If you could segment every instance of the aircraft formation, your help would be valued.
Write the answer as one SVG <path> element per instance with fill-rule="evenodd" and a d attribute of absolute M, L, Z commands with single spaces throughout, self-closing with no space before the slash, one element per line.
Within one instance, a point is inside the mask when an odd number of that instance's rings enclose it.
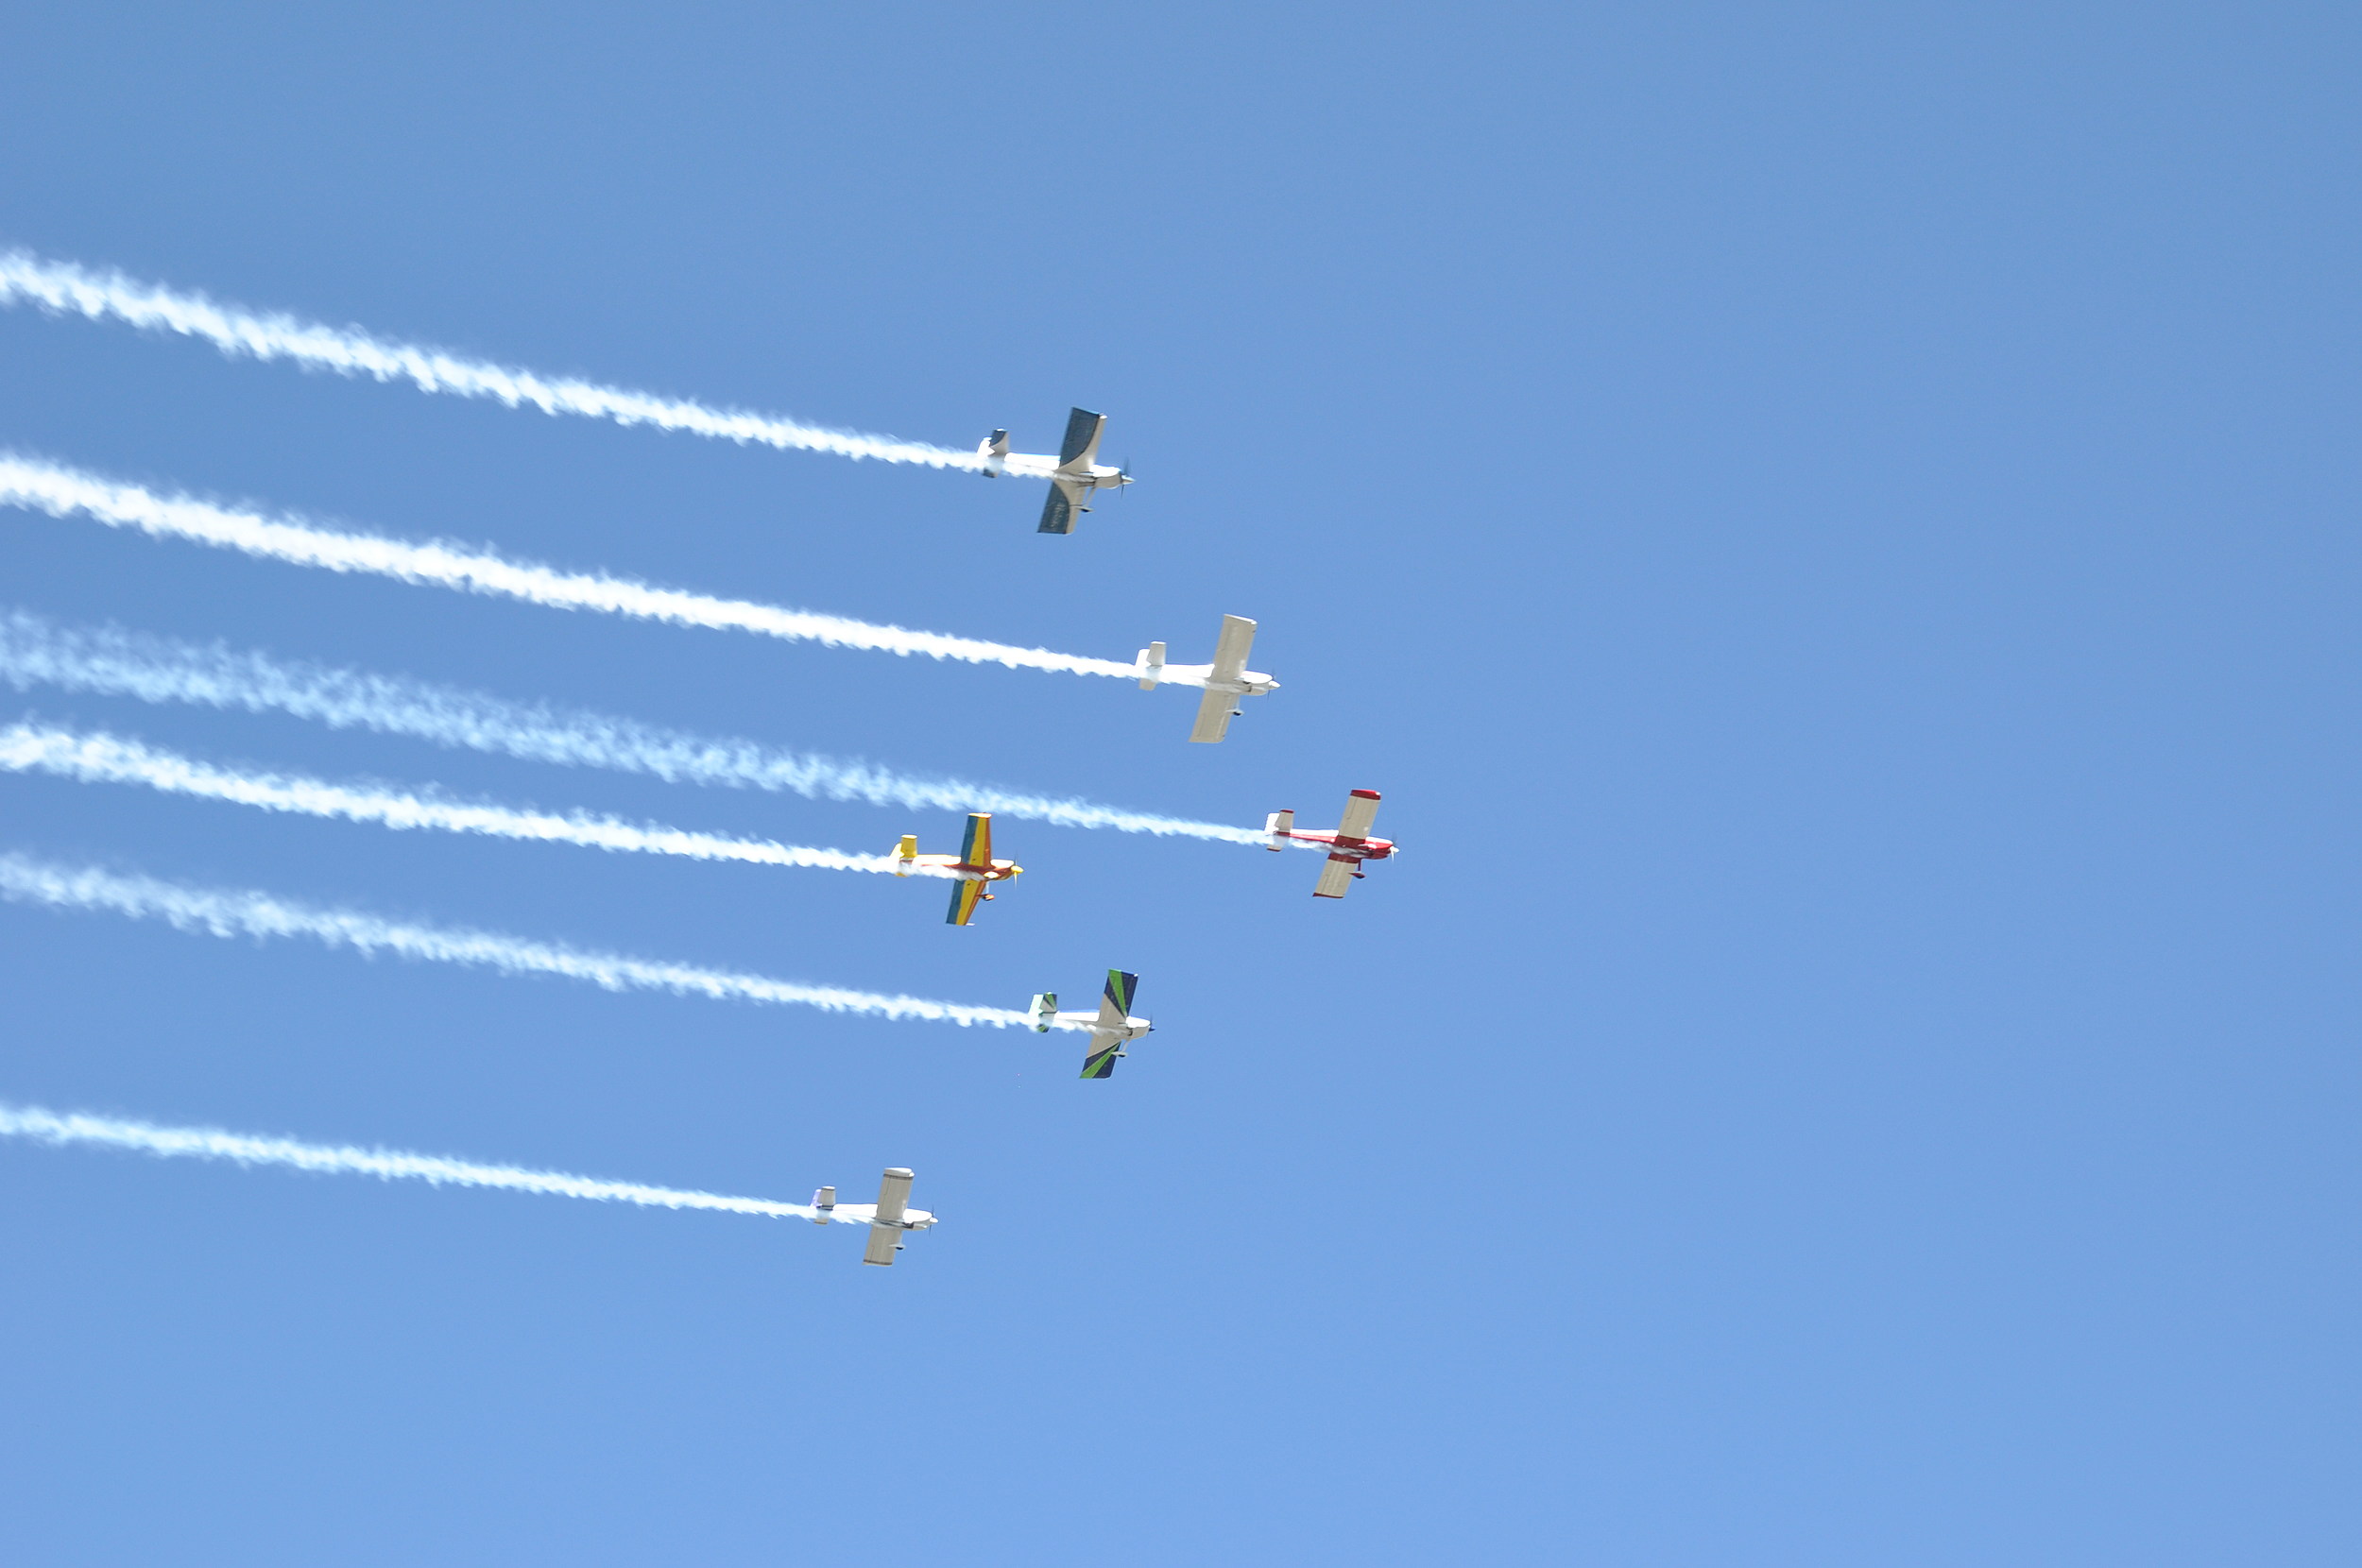
<path fill-rule="evenodd" d="M 1258 622 L 1224 614 L 1207 664 L 1172 664 L 1157 640 L 1125 665 L 856 622 L 591 577 L 221 508 L 0 453 L 0 503 L 340 571 L 379 571 L 412 583 L 509 594 L 531 602 L 908 653 L 1134 678 L 1144 691 L 1173 684 L 1202 691 L 1188 741 L 1223 743 L 1244 698 L 1276 691 L 1277 679 L 1248 668 Z M 1070 537 L 1097 493 L 1132 485 L 1129 469 L 1099 462 L 1107 417 L 1074 407 L 1056 455 L 1012 452 L 1007 430 L 996 429 L 971 452 L 846 434 L 478 363 L 274 315 L 266 317 L 17 252 L 0 254 L 0 300 L 209 339 L 224 351 L 416 383 L 420 389 L 710 435 L 1047 482 L 1037 533 Z M 0 854 L 0 897 L 190 923 L 226 934 L 231 927 L 437 959 L 713 996 L 1085 1034 L 1080 1078 L 1104 1081 L 1154 1022 L 1135 1014 L 1139 975 L 1109 968 L 1096 1011 L 1060 1012 L 1056 993 L 1036 993 L 1024 1013 L 860 994 L 577 951 L 485 933 L 394 926 L 250 894 L 80 875 Z M 887 856 L 779 846 L 573 814 L 532 813 L 288 775 L 237 774 L 127 741 L 21 724 L 0 734 L 0 768 L 170 790 L 266 809 L 424 828 L 894 875 L 949 883 L 945 924 L 965 928 L 1024 871 L 995 853 L 995 810 L 969 810 L 958 852 L 921 852 L 918 833 L 904 833 Z M 820 1186 L 808 1206 L 696 1194 L 436 1159 L 332 1150 L 206 1130 L 172 1130 L 0 1106 L 0 1134 L 329 1168 L 420 1175 L 430 1180 L 690 1207 L 721 1208 L 868 1227 L 864 1265 L 891 1267 L 909 1235 L 937 1221 L 909 1202 L 915 1178 L 909 1167 L 887 1167 L 875 1204 L 839 1203 L 834 1186 Z M 1396 858 L 1396 845 L 1374 834 L 1379 793 L 1355 788 L 1333 828 L 1299 827 L 1292 808 L 1269 814 L 1260 829 L 1179 823 L 1181 831 L 1325 856 L 1311 896 L 1341 900 L 1371 862 Z M 0 662 L 18 656 L 0 638 Z"/>

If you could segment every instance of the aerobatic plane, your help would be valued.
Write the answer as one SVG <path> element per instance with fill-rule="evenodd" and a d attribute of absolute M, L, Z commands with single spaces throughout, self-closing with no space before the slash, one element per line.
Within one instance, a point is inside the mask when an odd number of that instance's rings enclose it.
<path fill-rule="evenodd" d="M 1049 479 L 1052 486 L 1038 526 L 1038 533 L 1063 535 L 1071 534 L 1079 514 L 1093 509 L 1086 503 L 1098 489 L 1120 487 L 1133 482 L 1125 469 L 1097 465 L 1096 458 L 1106 422 L 1105 416 L 1074 407 L 1057 457 L 1010 453 L 1006 430 L 994 430 L 977 450 L 986 478 L 1005 473 Z"/>
<path fill-rule="evenodd" d="M 992 859 L 990 813 L 970 813 L 961 853 L 956 857 L 945 854 L 920 855 L 916 835 L 902 835 L 895 852 L 896 875 L 907 877 L 921 867 L 931 868 L 931 874 L 956 878 L 946 923 L 961 926 L 968 924 L 980 901 L 990 901 L 995 895 L 984 890 L 987 883 L 1008 879 L 1021 874 L 1022 868 L 1011 861 Z"/>
<path fill-rule="evenodd" d="M 817 1188 L 813 1199 L 815 1224 L 843 1223 L 871 1226 L 863 1260 L 864 1265 L 891 1266 L 902 1245 L 903 1233 L 933 1227 L 937 1218 L 928 1211 L 906 1206 L 915 1173 L 905 1167 L 885 1169 L 877 1204 L 838 1204 L 833 1185 Z"/>
<path fill-rule="evenodd" d="M 1174 665 L 1166 662 L 1166 643 L 1154 642 L 1137 655 L 1135 667 L 1141 690 L 1152 690 L 1164 683 L 1203 687 L 1205 690 L 1190 738 L 1192 742 L 1219 742 L 1224 739 L 1230 719 L 1241 715 L 1236 704 L 1240 697 L 1270 693 L 1280 686 L 1275 677 L 1245 669 L 1258 626 L 1257 621 L 1238 616 L 1224 616 L 1213 661 L 1210 665 Z"/>
<path fill-rule="evenodd" d="M 1350 793 L 1339 827 L 1335 831 L 1295 829 L 1292 809 L 1269 815 L 1265 829 L 1271 840 L 1267 847 L 1276 853 L 1290 845 L 1325 850 L 1328 856 L 1313 893 L 1316 897 L 1343 898 L 1351 881 L 1366 875 L 1359 868 L 1363 861 L 1389 859 L 1397 852 L 1393 842 L 1369 836 L 1381 796 L 1376 791 L 1355 790 Z"/>
<path fill-rule="evenodd" d="M 1110 969 L 1098 1013 L 1058 1013 L 1056 994 L 1036 994 L 1028 1014 L 1036 1032 L 1047 1032 L 1053 1027 L 1088 1031 L 1091 1036 L 1080 1076 L 1085 1079 L 1104 1079 L 1111 1076 L 1115 1060 L 1127 1054 L 1122 1046 L 1154 1031 L 1152 1021 L 1129 1015 L 1138 985 L 1138 975 Z"/>

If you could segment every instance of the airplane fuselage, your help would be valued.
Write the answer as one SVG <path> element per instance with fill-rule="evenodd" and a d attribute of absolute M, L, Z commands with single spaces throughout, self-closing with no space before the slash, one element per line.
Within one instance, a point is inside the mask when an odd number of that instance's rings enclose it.
<path fill-rule="evenodd" d="M 927 866 L 934 868 L 942 875 L 957 879 L 990 882 L 1008 879 L 1021 873 L 1022 868 L 1008 861 L 994 861 L 988 863 L 967 862 L 950 854 L 933 854 L 908 858 L 905 862 L 913 866 Z"/>
<path fill-rule="evenodd" d="M 1301 847 L 1326 851 L 1334 858 L 1350 859 L 1356 861 L 1384 860 L 1394 855 L 1395 846 L 1393 841 L 1377 838 L 1349 838 L 1332 830 L 1306 830 L 1287 829 L 1275 834 Z"/>
<path fill-rule="evenodd" d="M 1052 455 L 1012 453 L 1000 456 L 986 455 L 978 470 L 986 477 L 1008 475 L 1044 479 L 1058 479 L 1092 490 L 1120 487 L 1133 482 L 1120 468 L 1096 465 L 1081 470 L 1060 469 L 1057 458 Z"/>

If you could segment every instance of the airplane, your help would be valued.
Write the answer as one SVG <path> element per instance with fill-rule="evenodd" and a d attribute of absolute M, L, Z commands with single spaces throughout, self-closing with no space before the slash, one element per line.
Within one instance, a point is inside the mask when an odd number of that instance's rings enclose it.
<path fill-rule="evenodd" d="M 932 868 L 933 874 L 956 878 L 946 923 L 967 926 L 980 901 L 990 901 L 995 895 L 983 890 L 988 882 L 1010 879 L 1024 869 L 1011 861 L 992 859 L 990 813 L 970 813 L 960 856 L 918 854 L 916 835 L 902 835 L 895 851 L 896 876 L 906 877 L 921 866 Z"/>
<path fill-rule="evenodd" d="M 813 1198 L 813 1223 L 868 1224 L 870 1232 L 863 1260 L 864 1265 L 891 1266 L 902 1245 L 902 1233 L 933 1227 L 937 1218 L 930 1212 L 906 1206 L 915 1173 L 907 1167 L 889 1167 L 884 1171 L 877 1204 L 837 1204 L 834 1186 L 817 1188 Z"/>
<path fill-rule="evenodd" d="M 1089 1031 L 1091 1037 L 1080 1076 L 1085 1079 L 1105 1079 L 1111 1076 L 1115 1059 L 1126 1055 L 1122 1046 L 1154 1031 L 1153 1022 L 1128 1014 L 1137 991 L 1138 975 L 1110 969 L 1098 1013 L 1058 1013 L 1056 994 L 1036 994 L 1028 1014 L 1036 1032 L 1048 1032 L 1052 1027 Z"/>
<path fill-rule="evenodd" d="M 1137 654 L 1135 667 L 1140 690 L 1153 690 L 1162 682 L 1204 687 L 1205 690 L 1189 741 L 1212 743 L 1224 740 L 1230 719 L 1241 715 L 1235 704 L 1241 696 L 1268 694 L 1281 684 L 1270 675 L 1248 671 L 1245 666 L 1258 623 L 1241 616 L 1224 616 L 1213 661 L 1210 665 L 1174 665 L 1166 663 L 1166 643 L 1155 642 Z"/>
<path fill-rule="evenodd" d="M 1057 457 L 1010 453 L 1006 430 L 994 430 L 977 449 L 985 478 L 1007 473 L 1049 479 L 1052 486 L 1036 532 L 1068 536 L 1072 532 L 1079 514 L 1093 509 L 1085 503 L 1097 489 L 1120 487 L 1133 482 L 1125 469 L 1096 465 L 1096 456 L 1107 418 L 1102 415 L 1074 407 Z"/>
<path fill-rule="evenodd" d="M 1388 859 L 1398 853 L 1393 842 L 1369 836 L 1381 796 L 1376 791 L 1355 790 L 1350 793 L 1338 830 L 1296 830 L 1292 809 L 1268 816 L 1265 830 L 1272 838 L 1267 847 L 1276 853 L 1292 844 L 1304 847 L 1326 850 L 1329 856 L 1313 892 L 1316 897 L 1343 898 L 1351 881 L 1366 875 L 1358 868 L 1363 861 Z"/>

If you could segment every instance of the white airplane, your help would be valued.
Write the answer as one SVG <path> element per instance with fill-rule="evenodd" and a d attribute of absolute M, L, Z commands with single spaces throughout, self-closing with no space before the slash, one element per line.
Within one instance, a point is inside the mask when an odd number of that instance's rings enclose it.
<path fill-rule="evenodd" d="M 1230 719 L 1241 714 L 1235 702 L 1242 696 L 1268 694 L 1281 684 L 1270 675 L 1248 671 L 1246 666 L 1258 622 L 1242 617 L 1224 615 L 1211 665 L 1174 665 L 1166 663 L 1166 644 L 1160 641 L 1139 651 L 1135 661 L 1141 690 L 1153 690 L 1161 683 L 1199 686 L 1206 689 L 1190 739 L 1193 742 L 1219 742 L 1224 739 Z"/>
<path fill-rule="evenodd" d="M 1047 1033 L 1053 1027 L 1088 1031 L 1091 1038 L 1080 1076 L 1085 1079 L 1110 1078 L 1115 1059 L 1126 1055 L 1122 1046 L 1154 1031 L 1152 1021 L 1129 1015 L 1137 988 L 1138 975 L 1110 969 L 1098 1013 L 1058 1013 L 1056 994 L 1036 994 L 1029 1014 L 1035 1031 Z"/>
<path fill-rule="evenodd" d="M 1132 482 L 1125 469 L 1099 466 L 1095 461 L 1107 418 L 1102 415 L 1074 407 L 1057 457 L 1010 453 L 1006 430 L 994 430 L 977 449 L 984 477 L 997 477 L 1004 473 L 1049 479 L 1052 486 L 1036 532 L 1064 535 L 1072 533 L 1078 514 L 1093 509 L 1086 502 L 1099 488 L 1118 488 Z"/>
<path fill-rule="evenodd" d="M 1351 881 L 1366 875 L 1359 868 L 1362 861 L 1388 859 L 1397 854 L 1393 842 L 1369 836 L 1380 799 L 1378 791 L 1355 790 L 1350 793 L 1338 830 L 1296 830 L 1292 809 L 1268 816 L 1265 830 L 1272 838 L 1267 847 L 1275 852 L 1292 845 L 1326 851 L 1328 856 L 1313 893 L 1316 897 L 1343 898 Z"/>
<path fill-rule="evenodd" d="M 928 1211 L 906 1206 L 915 1173 L 905 1167 L 885 1169 L 877 1204 L 838 1204 L 833 1185 L 816 1189 L 812 1203 L 814 1224 L 866 1224 L 871 1228 L 863 1260 L 864 1265 L 891 1266 L 902 1245 L 903 1233 L 933 1227 L 937 1218 Z"/>

